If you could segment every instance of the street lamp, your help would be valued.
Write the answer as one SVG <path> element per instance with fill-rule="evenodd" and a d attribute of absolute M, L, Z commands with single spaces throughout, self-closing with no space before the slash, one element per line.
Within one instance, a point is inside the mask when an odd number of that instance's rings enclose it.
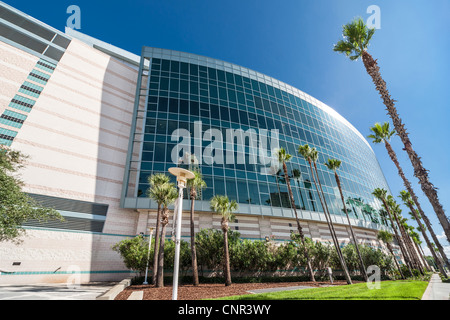
<path fill-rule="evenodd" d="M 154 228 L 150 228 L 148 229 L 150 233 L 149 236 L 149 243 L 148 254 L 146 267 L 145 280 L 143 283 L 143 285 L 148 285 L 147 278 L 148 272 L 148 268 L 150 256 L 151 247 L 152 237 L 153 232 Z"/>
<path fill-rule="evenodd" d="M 177 204 L 175 208 L 177 212 L 176 215 L 177 219 L 176 226 L 175 251 L 174 269 L 173 276 L 173 287 L 172 300 L 177 300 L 178 290 L 179 261 L 181 240 L 181 230 L 182 212 L 183 190 L 186 186 L 187 180 L 194 178 L 194 174 L 190 171 L 182 168 L 174 167 L 169 169 L 170 173 L 177 177 L 177 181 L 179 192 Z"/>

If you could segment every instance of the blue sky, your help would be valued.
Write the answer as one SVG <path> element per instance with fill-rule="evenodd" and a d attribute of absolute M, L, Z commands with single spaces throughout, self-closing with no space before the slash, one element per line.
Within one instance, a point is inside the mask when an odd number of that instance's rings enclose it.
<path fill-rule="evenodd" d="M 445 209 L 450 210 L 450 171 L 447 164 L 450 154 L 449 144 L 446 138 L 450 133 L 447 123 L 450 118 L 450 64 L 448 59 L 450 46 L 448 15 L 450 11 L 450 1 L 446 0 L 399 0 L 393 1 L 367 0 L 282 0 L 278 1 L 252 0 L 207 1 L 203 0 L 161 0 L 89 1 L 83 0 L 53 1 L 5 0 L 8 4 L 62 31 L 69 16 L 65 11 L 70 4 L 78 5 L 81 9 L 81 32 L 137 54 L 143 45 L 190 52 L 228 61 L 253 69 L 283 81 L 317 98 L 336 110 L 347 119 L 366 137 L 375 122 L 389 121 L 383 105 L 361 61 L 353 62 L 332 51 L 333 46 L 341 37 L 342 25 L 360 15 L 365 21 L 370 15 L 366 9 L 371 5 L 378 5 L 381 11 L 381 29 L 376 32 L 368 51 L 378 60 L 383 76 L 409 133 L 413 146 L 422 159 L 425 168 L 429 170 L 431 182 L 439 189 L 439 196 Z M 437 233 L 442 235 L 442 229 L 427 199 L 421 191 L 399 139 L 394 137 L 392 143 L 401 163 Z M 404 187 L 383 145 L 373 147 L 393 193 L 397 195 Z M 442 245 L 449 245 L 442 237 Z M 404 216 L 408 216 L 404 207 Z"/>

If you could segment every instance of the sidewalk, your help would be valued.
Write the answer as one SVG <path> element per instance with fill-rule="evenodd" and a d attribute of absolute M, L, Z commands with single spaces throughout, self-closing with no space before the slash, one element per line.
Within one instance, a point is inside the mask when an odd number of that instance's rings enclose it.
<path fill-rule="evenodd" d="M 422 300 L 450 300 L 450 283 L 443 283 L 438 274 L 433 274 L 431 278 L 428 286 L 422 298 Z"/>
<path fill-rule="evenodd" d="M 19 285 L 6 285 L 4 284 L 0 285 L 0 301 L 3 300 L 95 300 L 100 295 L 115 285 L 115 283 L 105 282 L 94 283 L 82 284 L 78 286 L 69 287 L 65 284 L 41 284 Z"/>

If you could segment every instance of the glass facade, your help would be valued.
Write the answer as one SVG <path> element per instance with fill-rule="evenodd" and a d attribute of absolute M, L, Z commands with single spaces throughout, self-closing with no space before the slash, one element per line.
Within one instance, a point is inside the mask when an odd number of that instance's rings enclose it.
<path fill-rule="evenodd" d="M 157 172 L 168 173 L 167 169 L 176 165 L 175 158 L 182 157 L 186 149 L 180 150 L 180 139 L 172 136 L 177 129 L 183 129 L 190 134 L 190 152 L 200 158 L 199 167 L 207 186 L 201 193 L 199 210 L 209 211 L 208 202 L 215 194 L 223 194 L 240 203 L 240 213 L 293 217 L 283 171 L 269 163 L 258 160 L 262 138 L 261 133 L 277 133 L 277 144 L 294 157 L 287 165 L 296 205 L 303 212 L 308 212 L 313 219 L 315 213 L 323 212 L 307 162 L 297 153 L 298 146 L 308 144 L 318 150 L 319 156 L 317 163 L 320 179 L 330 212 L 337 216 L 345 216 L 333 172 L 329 171 L 323 164 L 330 158 L 341 160 L 340 179 L 351 217 L 369 222 L 385 224 L 379 213 L 381 205 L 371 194 L 374 188 L 380 187 L 389 189 L 374 153 L 360 133 L 336 112 L 313 98 L 296 89 L 277 80 L 248 69 L 221 61 L 191 54 L 153 48 L 144 48 L 143 53 L 136 102 L 135 118 L 124 185 L 122 206 L 129 208 L 156 208 L 155 204 L 147 199 L 148 176 Z M 267 139 L 268 149 L 275 147 L 273 140 Z M 230 137 L 230 133 L 244 132 L 241 141 L 238 134 Z"/>

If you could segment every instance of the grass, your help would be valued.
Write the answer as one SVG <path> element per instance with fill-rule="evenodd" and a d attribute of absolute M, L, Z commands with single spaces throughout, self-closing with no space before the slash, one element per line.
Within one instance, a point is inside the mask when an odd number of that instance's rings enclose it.
<path fill-rule="evenodd" d="M 220 300 L 420 300 L 428 285 L 428 281 L 383 281 L 380 289 L 369 289 L 366 283 L 361 283 L 350 285 L 339 286 L 287 291 L 283 291 L 260 294 L 253 294 L 220 298 Z"/>

